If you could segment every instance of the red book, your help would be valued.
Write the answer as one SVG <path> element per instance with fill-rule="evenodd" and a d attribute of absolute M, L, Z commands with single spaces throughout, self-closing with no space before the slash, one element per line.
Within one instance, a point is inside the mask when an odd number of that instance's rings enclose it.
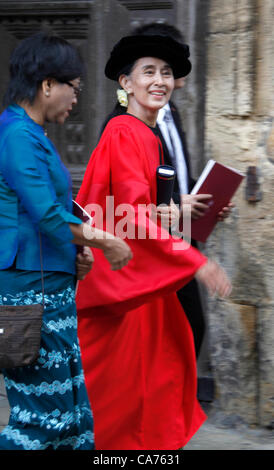
<path fill-rule="evenodd" d="M 243 174 L 237 170 L 219 163 L 210 159 L 205 168 L 190 194 L 210 194 L 214 197 L 207 202 L 209 208 L 203 216 L 196 220 L 192 220 L 191 227 L 191 237 L 195 240 L 202 242 L 205 242 L 215 226 L 217 222 L 218 213 L 228 204 L 244 178 Z"/>

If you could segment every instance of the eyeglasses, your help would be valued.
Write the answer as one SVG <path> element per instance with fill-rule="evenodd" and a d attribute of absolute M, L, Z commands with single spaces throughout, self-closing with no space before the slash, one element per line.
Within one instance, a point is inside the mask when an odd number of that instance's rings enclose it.
<path fill-rule="evenodd" d="M 78 97 L 80 93 L 81 93 L 83 88 L 82 88 L 81 84 L 78 86 L 80 87 L 78 87 L 74 85 L 71 82 L 67 81 L 62 82 L 73 88 L 75 96 Z"/>

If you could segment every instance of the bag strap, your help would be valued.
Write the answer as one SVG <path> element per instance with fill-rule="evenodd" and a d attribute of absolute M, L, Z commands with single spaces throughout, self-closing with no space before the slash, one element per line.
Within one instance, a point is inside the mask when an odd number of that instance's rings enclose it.
<path fill-rule="evenodd" d="M 163 150 L 162 143 L 159 136 L 157 135 L 156 135 L 158 142 L 159 153 L 160 165 L 164 165 L 165 161 L 164 163 L 164 159 Z"/>
<path fill-rule="evenodd" d="M 44 281 L 43 266 L 42 249 L 41 234 L 39 230 L 39 240 L 40 254 L 40 258 L 41 276 L 42 294 L 43 304 L 43 308 L 45 308 L 45 300 L 44 285 Z"/>

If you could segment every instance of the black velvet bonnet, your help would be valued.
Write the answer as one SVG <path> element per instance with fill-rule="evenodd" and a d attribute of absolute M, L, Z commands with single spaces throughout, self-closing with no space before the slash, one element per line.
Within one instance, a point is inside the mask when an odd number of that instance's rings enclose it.
<path fill-rule="evenodd" d="M 190 54 L 188 45 L 180 43 L 172 38 L 167 36 L 155 35 L 156 36 L 133 35 L 124 37 L 116 44 L 112 50 L 108 61 L 105 68 L 105 74 L 107 78 L 117 81 L 121 71 L 128 65 L 133 63 L 138 59 L 142 57 L 155 57 L 163 60 L 167 62 L 173 70 L 174 78 L 180 78 L 189 74 L 191 70 L 191 63 L 189 59 Z"/>

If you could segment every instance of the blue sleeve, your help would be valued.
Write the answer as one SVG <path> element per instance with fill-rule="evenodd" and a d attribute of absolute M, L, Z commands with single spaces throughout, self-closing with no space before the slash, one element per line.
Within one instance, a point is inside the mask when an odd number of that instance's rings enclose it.
<path fill-rule="evenodd" d="M 38 226 L 41 232 L 45 234 L 56 243 L 61 244 L 72 240 L 73 236 L 68 224 L 70 223 L 81 224 L 82 221 L 66 210 L 64 206 L 58 201 L 48 169 L 47 160 L 47 153 L 38 140 L 34 139 L 27 129 L 19 128 L 16 132 L 7 137 L 2 155 L 3 159 L 2 171 L 4 177 L 11 189 L 14 190 L 18 198 L 34 224 Z"/>

